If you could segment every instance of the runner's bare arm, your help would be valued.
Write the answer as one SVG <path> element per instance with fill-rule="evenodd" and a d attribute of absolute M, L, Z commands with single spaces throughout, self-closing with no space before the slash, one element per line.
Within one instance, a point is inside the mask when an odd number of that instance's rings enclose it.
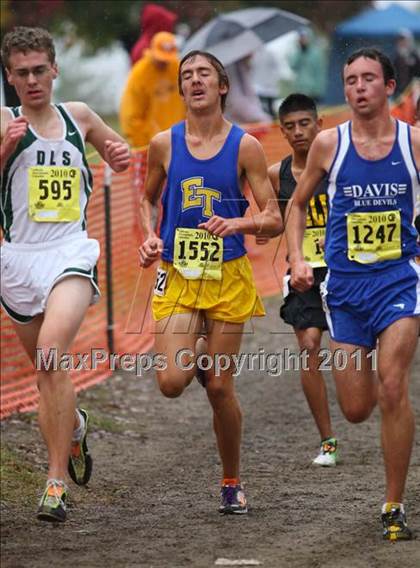
<path fill-rule="evenodd" d="M 6 107 L 1 107 L 1 111 L 0 132 L 0 137 L 1 141 L 2 141 L 5 135 L 8 124 L 12 119 L 12 115 L 11 114 L 7 109 Z"/>
<path fill-rule="evenodd" d="M 145 239 L 139 249 L 140 263 L 141 267 L 147 267 L 160 257 L 160 255 L 163 250 L 163 243 L 156 233 L 158 210 L 157 202 L 160 196 L 166 176 L 166 170 L 165 165 L 168 161 L 168 155 L 170 151 L 170 129 L 157 135 L 151 140 L 148 153 L 148 157 L 147 172 L 145 186 L 145 191 L 140 200 L 140 216 L 141 224 Z"/>
<path fill-rule="evenodd" d="M 273 188 L 275 193 L 278 198 L 279 194 L 280 186 L 279 178 L 279 174 L 282 162 L 281 161 L 273 165 L 268 168 L 268 175 Z"/>
<path fill-rule="evenodd" d="M 19 142 L 25 136 L 29 122 L 27 118 L 22 116 L 14 119 L 6 107 L 1 107 L 1 133 L 0 156 L 0 168 L 2 172 L 8 160 L 12 155 L 16 148 Z"/>
<path fill-rule="evenodd" d="M 314 195 L 316 188 L 331 165 L 337 142 L 337 134 L 335 128 L 318 133 L 309 151 L 305 170 L 302 173 L 293 196 L 293 201 L 288 212 L 286 227 L 286 234 L 289 258 L 291 269 L 291 284 L 299 291 L 305 291 L 313 285 L 313 272 L 311 267 L 304 261 L 302 251 L 303 238 L 306 225 L 307 205 L 310 199 Z"/>
<path fill-rule="evenodd" d="M 239 165 L 242 167 L 254 198 L 261 212 L 251 217 L 241 219 L 244 227 L 243 232 L 249 232 L 252 234 L 261 234 L 273 237 L 278 235 L 284 230 L 284 226 L 281 217 L 276 195 L 267 172 L 267 167 L 266 158 L 261 144 L 253 137 L 249 135 L 245 135 L 242 140 L 239 153 Z"/>
<path fill-rule="evenodd" d="M 412 127 L 411 126 L 410 132 L 411 136 L 412 146 L 415 163 L 417 167 L 418 170 L 420 170 L 420 128 Z"/>
<path fill-rule="evenodd" d="M 412 146 L 415 164 L 419 172 L 420 170 L 420 128 L 412 127 L 410 132 L 411 136 Z M 415 204 L 415 226 L 420 236 L 420 195 L 417 195 L 417 200 Z"/>
<path fill-rule="evenodd" d="M 71 102 L 66 105 L 76 120 L 84 135 L 86 141 L 92 144 L 102 157 L 111 167 L 114 171 L 119 172 L 123 171 L 128 168 L 130 161 L 130 154 L 129 147 L 122 137 L 111 128 L 91 109 L 85 103 L 77 102 Z"/>
<path fill-rule="evenodd" d="M 281 165 L 281 161 L 268 168 L 268 176 L 277 197 L 279 193 L 279 173 Z M 257 234 L 255 238 L 257 245 L 263 245 L 270 241 L 270 237 L 259 235 Z"/>
<path fill-rule="evenodd" d="M 243 172 L 250 186 L 251 190 L 260 212 L 251 216 L 226 219 L 218 216 L 213 216 L 206 222 L 198 226 L 208 230 L 213 234 L 223 237 L 236 233 L 262 235 L 273 237 L 283 232 L 283 225 L 276 197 L 268 177 L 266 159 L 260 143 L 252 136 L 245 134 L 241 141 L 238 160 L 239 169 Z"/>

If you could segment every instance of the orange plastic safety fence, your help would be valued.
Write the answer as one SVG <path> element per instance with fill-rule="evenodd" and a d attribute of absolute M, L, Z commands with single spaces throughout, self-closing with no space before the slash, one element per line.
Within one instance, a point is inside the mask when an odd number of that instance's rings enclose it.
<path fill-rule="evenodd" d="M 100 242 L 102 253 L 98 264 L 99 282 L 103 297 L 99 303 L 90 308 L 72 348 L 72 354 L 81 354 L 86 358 L 82 360 L 76 355 L 73 361 L 75 368 L 69 372 L 77 390 L 86 388 L 108 377 L 121 361 L 120 356 L 127 354 L 124 364 L 126 368 L 133 366 L 134 371 L 136 362 L 133 356 L 147 352 L 153 345 L 153 325 L 149 306 L 155 278 L 155 266 L 143 271 L 139 267 L 137 250 L 142 238 L 139 220 L 139 198 L 143 188 L 146 165 L 146 151 L 134 152 L 133 163 L 129 170 L 121 174 L 113 174 L 111 188 L 113 315 L 114 350 L 112 354 L 108 353 L 107 330 L 105 249 L 104 164 L 93 165 L 94 189 L 88 209 L 88 234 Z M 34 367 L 21 346 L 10 319 L 1 311 L 1 366 L 0 417 L 4 418 L 13 412 L 33 409 L 37 405 L 38 397 Z M 256 245 L 255 237 L 246 236 L 246 244 L 253 267 L 258 289 L 263 296 L 273 295 L 281 290 L 283 276 L 285 272 L 285 241 L 282 236 L 271 240 L 265 245 Z M 249 131 L 262 142 L 269 165 L 283 158 L 290 151 L 277 125 L 263 125 Z M 330 127 L 348 118 L 348 111 L 335 112 L 324 116 L 324 127 Z M 256 210 L 256 204 L 246 192 L 251 205 L 248 215 Z"/>
<path fill-rule="evenodd" d="M 151 320 L 145 306 L 145 291 L 152 286 L 153 270 L 144 275 L 139 269 L 137 248 L 142 239 L 138 220 L 139 196 L 145 172 L 144 153 L 136 153 L 131 169 L 123 174 L 113 174 L 111 188 L 113 288 L 115 354 L 146 353 L 152 345 Z M 85 388 L 102 380 L 111 374 L 114 367 L 118 368 L 118 357 L 110 361 L 107 345 L 106 281 L 105 258 L 104 164 L 91 166 L 94 176 L 94 188 L 88 210 L 88 234 L 100 242 L 101 254 L 98 266 L 99 284 L 103 296 L 100 302 L 90 308 L 72 347 L 74 369 L 71 376 L 77 390 Z M 38 395 L 33 365 L 21 346 L 9 319 L 2 310 L 1 318 L 1 419 L 13 412 L 31 410 L 37 405 Z M 135 313 L 134 322 L 129 327 L 130 312 Z M 142 305 L 144 320 L 140 320 L 139 301 Z M 76 353 L 86 357 L 83 361 Z"/>

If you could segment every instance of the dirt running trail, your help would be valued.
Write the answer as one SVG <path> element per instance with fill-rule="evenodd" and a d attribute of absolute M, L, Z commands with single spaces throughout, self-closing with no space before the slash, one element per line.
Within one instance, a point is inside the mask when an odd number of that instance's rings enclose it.
<path fill-rule="evenodd" d="M 16 480 L 2 477 L 2 568 L 86 567 L 207 568 L 243 560 L 268 568 L 418 568 L 420 564 L 420 540 L 396 544 L 382 543 L 379 516 L 384 489 L 384 479 L 379 437 L 379 414 L 377 410 L 366 424 L 350 425 L 343 419 L 335 400 L 331 374 L 327 373 L 333 423 L 341 445 L 342 463 L 335 469 L 320 469 L 310 464 L 317 450 L 318 437 L 300 386 L 299 373 L 289 370 L 276 377 L 264 372 L 243 372 L 236 382 L 245 418 L 243 442 L 242 475 L 251 509 L 249 515 L 241 517 L 219 516 L 217 509 L 221 467 L 217 457 L 210 412 L 204 391 L 195 380 L 179 400 L 166 400 L 159 394 L 152 372 L 141 378 L 121 372 L 100 385 L 80 394 L 80 404 L 89 410 L 92 420 L 90 445 L 94 458 L 94 474 L 87 488 L 70 487 L 70 504 L 67 524 L 60 526 L 39 523 L 34 517 L 40 486 L 38 472 L 45 472 L 45 455 L 34 416 L 12 417 L 2 423 L 2 442 L 24 465 L 16 467 Z M 290 329 L 280 324 L 278 316 L 279 296 L 265 300 L 268 316 L 248 328 L 244 338 L 243 351 L 253 353 L 298 352 Z M 406 492 L 407 512 L 411 527 L 420 534 L 420 438 L 418 434 L 413 454 Z M 418 351 L 412 375 L 411 394 L 418 422 L 420 415 L 420 355 Z M 23 476 L 25 491 L 15 494 L 12 490 Z"/>

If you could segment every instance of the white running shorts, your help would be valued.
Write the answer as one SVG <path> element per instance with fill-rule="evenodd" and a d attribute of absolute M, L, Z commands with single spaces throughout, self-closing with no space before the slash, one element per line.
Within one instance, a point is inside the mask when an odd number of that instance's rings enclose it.
<path fill-rule="evenodd" d="M 1 304 L 10 318 L 21 324 L 30 322 L 35 316 L 44 312 L 49 295 L 52 289 L 58 282 L 67 277 L 76 275 L 90 278 L 94 291 L 91 303 L 98 301 L 100 294 L 96 277 L 96 265 L 100 252 L 99 242 L 94 239 L 87 238 L 87 232 L 82 232 L 65 238 L 41 243 L 29 244 L 4 242 L 0 248 L 1 260 Z"/>

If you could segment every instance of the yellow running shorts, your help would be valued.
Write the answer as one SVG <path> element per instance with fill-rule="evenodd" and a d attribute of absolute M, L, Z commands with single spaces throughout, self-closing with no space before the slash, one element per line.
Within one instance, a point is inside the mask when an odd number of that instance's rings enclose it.
<path fill-rule="evenodd" d="M 233 323 L 243 323 L 252 317 L 265 315 L 264 307 L 256 289 L 251 266 L 249 258 L 245 255 L 236 259 L 222 263 L 222 280 L 187 280 L 173 267 L 172 263 L 162 261 L 159 269 L 153 297 L 152 306 L 153 317 L 157 321 L 175 314 L 188 313 L 198 310 L 203 310 L 209 319 Z"/>

